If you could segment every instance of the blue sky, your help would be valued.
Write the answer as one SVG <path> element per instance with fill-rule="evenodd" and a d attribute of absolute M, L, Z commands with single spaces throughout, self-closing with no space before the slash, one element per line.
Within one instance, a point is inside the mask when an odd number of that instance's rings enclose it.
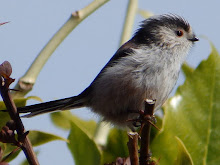
<path fill-rule="evenodd" d="M 65 40 L 54 53 L 41 72 L 33 89 L 27 96 L 35 95 L 40 97 L 45 101 L 66 97 L 79 94 L 83 89 L 87 87 L 118 48 L 128 0 L 110 0 L 110 1 L 82 22 Z M 81 1 L 75 0 L 65 0 L 61 1 L 55 0 L 49 0 L 45 1 L 41 0 L 35 1 L 21 0 L 17 1 L 13 0 L 7 1 L 0 0 L 0 22 L 10 21 L 10 23 L 0 27 L 0 35 L 1 63 L 7 59 L 12 65 L 13 69 L 12 77 L 17 80 L 23 75 L 39 52 L 53 35 L 66 21 L 72 12 L 82 8 L 89 4 L 92 0 L 85 0 Z M 220 1 L 216 0 L 209 1 L 191 0 L 180 1 L 174 0 L 168 0 L 164 1 L 160 0 L 149 1 L 145 0 L 139 0 L 139 8 L 150 11 L 156 14 L 173 13 L 182 16 L 189 21 L 195 32 L 201 40 L 196 44 L 187 59 L 188 63 L 195 67 L 198 65 L 201 60 L 207 58 L 210 51 L 210 47 L 208 41 L 199 36 L 204 35 L 210 39 L 219 50 L 220 43 L 219 36 L 220 23 L 219 12 Z M 64 142 L 56 141 L 37 148 L 40 152 L 38 157 L 41 164 L 73 164 L 72 158 Z M 57 134 L 64 137 L 68 137 L 68 132 L 61 131 L 54 127 L 50 122 L 49 115 L 45 114 L 34 118 L 23 120 L 27 129 L 37 129 Z M 98 116 L 85 109 L 74 110 L 74 113 L 85 119 L 93 118 L 97 120 Z M 134 30 L 138 28 L 139 22 L 143 20 L 142 16 L 137 15 L 135 21 Z M 19 161 L 24 158 L 22 153 L 17 160 L 10 164 L 17 165 Z M 179 77 L 178 85 L 183 83 L 183 76 Z M 68 79 L 63 86 L 63 79 Z M 36 103 L 32 100 L 29 104 Z"/>

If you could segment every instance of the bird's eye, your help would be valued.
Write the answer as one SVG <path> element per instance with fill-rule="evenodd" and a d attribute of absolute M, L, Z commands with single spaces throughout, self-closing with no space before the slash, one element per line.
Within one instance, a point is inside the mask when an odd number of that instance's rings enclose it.
<path fill-rule="evenodd" d="M 177 32 L 176 30 L 176 35 L 180 37 L 183 36 L 183 31 L 182 30 L 178 30 Z"/>

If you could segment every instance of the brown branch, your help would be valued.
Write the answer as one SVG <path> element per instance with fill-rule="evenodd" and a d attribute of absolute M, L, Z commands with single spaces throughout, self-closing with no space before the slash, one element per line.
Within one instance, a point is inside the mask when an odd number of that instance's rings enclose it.
<path fill-rule="evenodd" d="M 145 123 L 144 121 L 142 124 L 141 137 L 140 154 L 140 165 L 149 165 L 153 164 L 152 160 L 151 159 L 151 154 L 149 144 L 150 146 L 150 138 L 151 122 L 148 122 L 152 120 L 153 116 L 155 101 L 156 100 L 150 100 L 146 99 L 145 104 L 145 110 L 143 115 Z"/>
<path fill-rule="evenodd" d="M 16 148 L 2 159 L 1 161 L 4 162 L 12 155 L 20 149 L 20 147 L 18 147 Z"/>
<path fill-rule="evenodd" d="M 5 61 L 4 63 L 0 65 L 0 89 L 1 95 L 8 111 L 11 118 L 15 123 L 16 129 L 18 136 L 18 140 L 21 144 L 21 148 L 25 154 L 28 161 L 30 165 L 39 165 L 37 158 L 34 152 L 30 141 L 28 137 L 26 136 L 27 134 L 25 130 L 24 126 L 20 118 L 18 112 L 17 114 L 17 109 L 11 97 L 10 92 L 9 86 L 14 80 L 11 78 L 10 77 L 12 70 L 11 66 L 9 62 Z"/>
<path fill-rule="evenodd" d="M 127 144 L 129 152 L 131 165 L 139 165 L 138 149 L 138 137 L 139 137 L 138 133 L 134 133 L 132 134 L 128 133 L 129 141 Z"/>

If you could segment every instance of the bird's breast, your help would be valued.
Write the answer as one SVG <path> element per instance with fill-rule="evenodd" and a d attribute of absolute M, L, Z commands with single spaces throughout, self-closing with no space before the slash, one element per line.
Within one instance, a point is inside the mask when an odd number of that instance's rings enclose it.
<path fill-rule="evenodd" d="M 158 109 L 165 101 L 168 97 L 176 82 L 178 75 L 179 70 L 172 69 L 172 64 L 168 63 L 160 63 L 160 61 L 155 62 L 149 61 L 140 61 L 145 59 L 141 59 L 137 60 L 132 57 L 123 60 L 110 67 L 105 68 L 104 70 L 98 78 L 93 84 L 93 92 L 91 102 L 91 108 L 96 112 L 104 116 L 106 120 L 109 120 L 114 123 L 121 124 L 119 123 L 128 119 L 130 113 L 136 113 L 143 109 L 143 104 L 145 99 L 156 99 L 156 109 Z"/>

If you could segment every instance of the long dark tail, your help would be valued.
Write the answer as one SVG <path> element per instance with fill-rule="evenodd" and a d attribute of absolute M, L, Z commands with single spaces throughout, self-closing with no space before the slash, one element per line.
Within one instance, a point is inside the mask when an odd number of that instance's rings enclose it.
<path fill-rule="evenodd" d="M 82 97 L 79 95 L 80 96 L 76 96 L 52 101 L 38 104 L 22 107 L 18 107 L 17 109 L 19 113 L 30 113 L 25 115 L 22 117 L 30 117 L 45 113 L 51 112 L 59 110 L 66 110 L 70 109 L 83 107 L 86 106 L 86 99 Z"/>

